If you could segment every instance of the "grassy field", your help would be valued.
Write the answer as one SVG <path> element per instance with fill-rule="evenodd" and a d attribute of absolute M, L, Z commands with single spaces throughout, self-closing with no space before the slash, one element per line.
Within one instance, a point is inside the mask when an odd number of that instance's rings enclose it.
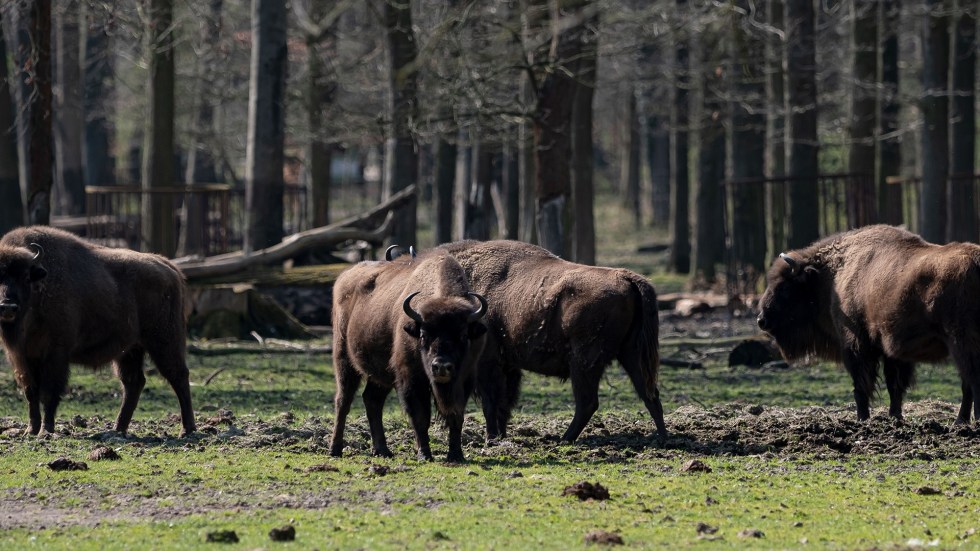
<path fill-rule="evenodd" d="M 665 443 L 652 438 L 653 427 L 619 368 L 613 365 L 604 381 L 600 410 L 578 443 L 569 446 L 556 440 L 572 415 L 569 389 L 559 381 L 529 375 L 510 438 L 496 446 L 483 446 L 482 416 L 471 403 L 464 434 L 467 464 L 425 463 L 415 460 L 409 426 L 392 396 L 385 418 L 395 459 L 371 458 L 363 410 L 356 403 L 343 459 L 326 455 L 332 419 L 333 380 L 327 355 L 253 354 L 190 357 L 200 434 L 177 440 L 176 401 L 161 377 L 151 377 L 129 439 L 108 432 L 119 400 L 112 373 L 77 371 L 59 414 L 58 434 L 39 437 L 22 435 L 27 411 L 7 368 L 0 371 L 0 547 L 57 549 L 208 548 L 208 534 L 233 529 L 240 543 L 229 548 L 376 549 L 495 549 L 584 547 L 587 535 L 599 530 L 619 536 L 627 547 L 884 548 L 934 544 L 944 548 L 977 546 L 980 451 L 973 429 L 950 430 L 959 388 L 951 366 L 924 367 L 904 425 L 891 422 L 880 407 L 871 423 L 857 424 L 849 403 L 850 387 L 839 368 L 819 365 L 782 370 L 733 369 L 714 363 L 701 370 L 663 369 L 661 382 L 671 436 Z M 567 486 L 588 481 L 608 488 L 609 500 L 582 500 L 561 494 Z M 60 457 L 87 463 L 88 470 L 54 472 L 47 464 Z M 287 525 L 296 528 L 293 544 L 272 542 L 269 530 Z M 120 461 L 94 461 L 87 455 L 102 444 L 121 455 Z M 434 454 L 446 454 L 444 430 L 433 428 Z M 685 463 L 697 459 L 712 472 L 684 472 Z"/>

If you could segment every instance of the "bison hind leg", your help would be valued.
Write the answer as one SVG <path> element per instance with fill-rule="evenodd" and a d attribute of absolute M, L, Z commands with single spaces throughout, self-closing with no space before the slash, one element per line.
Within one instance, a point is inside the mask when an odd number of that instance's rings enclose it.
<path fill-rule="evenodd" d="M 372 454 L 381 457 L 394 457 L 387 444 L 383 424 L 383 410 L 386 399 L 390 392 L 391 388 L 380 385 L 368 379 L 362 397 L 364 403 L 372 441 Z"/>
<path fill-rule="evenodd" d="M 114 430 L 123 434 L 126 433 L 146 382 L 143 366 L 145 351 L 141 346 L 134 346 L 125 352 L 114 361 L 114 370 L 121 383 L 122 389 L 122 399 Z"/>
<path fill-rule="evenodd" d="M 575 441 L 584 428 L 598 409 L 598 390 L 602 369 L 585 369 L 572 372 L 571 379 L 575 404 L 575 412 L 571 423 L 563 435 L 562 440 L 569 442 Z"/>
<path fill-rule="evenodd" d="M 196 427 L 191 398 L 189 379 L 189 371 L 186 363 L 185 352 L 183 341 L 176 342 L 165 342 L 151 347 L 147 346 L 147 351 L 158 370 L 172 388 L 178 400 L 180 410 L 182 426 L 181 436 L 185 436 L 195 431 Z M 142 366 L 142 359 L 139 364 Z"/>

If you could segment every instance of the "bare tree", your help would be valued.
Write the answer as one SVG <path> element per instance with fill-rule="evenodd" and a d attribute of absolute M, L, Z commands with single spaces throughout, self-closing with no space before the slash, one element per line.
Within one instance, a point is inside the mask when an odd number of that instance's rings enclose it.
<path fill-rule="evenodd" d="M 900 128 L 899 73 L 899 54 L 900 4 L 899 0 L 882 0 L 880 18 L 882 31 L 881 58 L 881 92 L 879 98 L 879 129 L 877 182 L 879 203 L 878 207 L 880 219 L 885 223 L 894 224 L 903 224 L 903 191 L 901 186 L 891 182 L 890 178 L 899 178 L 901 171 L 902 158 Z"/>
<path fill-rule="evenodd" d="M 815 14 L 812 0 L 786 0 L 784 13 L 787 39 L 787 73 L 786 86 L 788 118 L 788 151 L 787 174 L 790 179 L 788 194 L 788 209 L 787 248 L 799 248 L 808 245 L 819 237 L 817 175 L 819 170 L 818 157 L 816 64 L 815 47 Z"/>
<path fill-rule="evenodd" d="M 52 93 L 51 70 L 51 30 L 52 16 L 50 0 L 34 0 L 31 6 L 31 19 L 30 32 L 33 51 L 30 65 L 23 68 L 30 76 L 32 88 L 30 118 L 29 152 L 30 156 L 27 201 L 27 209 L 28 221 L 32 224 L 50 224 L 51 196 L 53 177 Z"/>
<path fill-rule="evenodd" d="M 3 13 L 0 9 L 0 235 L 24 223 L 24 207 L 22 199 L 19 177 L 17 147 L 15 130 L 16 122 L 13 99 L 8 81 L 7 51 L 3 28 Z"/>
<path fill-rule="evenodd" d="M 710 30 L 701 34 L 700 46 L 701 68 L 699 78 L 701 104 L 698 139 L 698 157 L 695 194 L 694 243 L 692 279 L 696 286 L 715 283 L 717 277 L 716 264 L 724 260 L 724 187 L 726 168 L 726 121 L 729 110 L 725 100 L 727 84 L 725 65 L 722 58 L 723 42 L 719 39 L 725 35 L 718 24 L 706 28 Z"/>
<path fill-rule="evenodd" d="M 283 181 L 285 121 L 285 86 L 287 66 L 287 47 L 286 36 L 287 18 L 285 0 L 252 0 L 252 46 L 249 97 L 248 129 L 246 159 L 246 231 L 244 249 L 246 253 L 268 247 L 280 242 L 283 235 Z"/>
<path fill-rule="evenodd" d="M 919 103 L 922 116 L 921 145 L 922 184 L 920 195 L 919 231 L 923 238 L 934 243 L 946 243 L 947 197 L 947 187 L 949 159 L 948 117 L 949 109 L 948 84 L 949 62 L 949 19 L 947 14 L 948 6 L 945 0 L 926 0 L 925 5 L 929 13 L 923 20 L 922 58 L 923 62 L 921 71 L 922 95 Z"/>
<path fill-rule="evenodd" d="M 106 30 L 106 24 L 98 14 L 94 12 L 89 2 L 83 2 L 81 7 L 83 35 L 79 57 L 84 68 L 83 73 L 84 86 L 83 95 L 83 108 L 85 115 L 84 139 L 82 146 L 85 185 L 105 185 L 114 183 L 115 179 L 110 149 L 110 126 L 107 117 L 108 106 L 112 97 L 113 58 L 110 52 L 109 41 Z"/>
<path fill-rule="evenodd" d="M 975 176 L 976 120 L 975 110 L 976 50 L 976 0 L 958 0 L 954 30 L 952 80 L 953 96 L 951 102 L 951 176 L 948 189 L 949 216 L 947 222 L 947 238 L 951 241 L 976 241 L 978 237 L 978 220 Z"/>
<path fill-rule="evenodd" d="M 593 101 L 596 83 L 598 56 L 599 16 L 597 11 L 582 25 L 580 39 L 581 46 L 572 111 L 572 140 L 571 147 L 572 165 L 571 169 L 573 214 L 575 222 L 573 227 L 571 259 L 579 263 L 593 265 L 596 261 L 594 206 L 595 191 L 594 186 Z M 639 179 L 639 136 L 636 137 L 636 147 L 637 183 Z M 587 9 L 591 3 L 587 3 L 579 9 Z"/>
<path fill-rule="evenodd" d="M 850 143 L 848 166 L 850 172 L 859 176 L 848 205 L 848 218 L 850 225 L 856 227 L 874 223 L 877 219 L 873 176 L 876 164 L 875 130 L 877 125 L 878 19 L 878 0 L 855 0 L 852 4 L 852 22 L 851 33 L 853 64 L 853 77 L 851 97 Z"/>
<path fill-rule="evenodd" d="M 56 134 L 56 161 L 57 169 L 55 180 L 60 203 L 57 207 L 60 213 L 72 215 L 82 214 L 85 209 L 85 192 L 82 168 L 82 141 L 84 129 L 84 116 L 82 105 L 81 63 L 79 57 L 79 39 L 80 8 L 78 0 L 67 0 L 59 4 L 55 17 L 56 47 Z"/>
<path fill-rule="evenodd" d="M 683 28 L 677 28 L 674 45 L 675 70 L 674 105 L 672 126 L 674 130 L 672 141 L 673 148 L 671 165 L 672 169 L 671 204 L 670 229 L 671 233 L 670 267 L 677 273 L 686 273 L 690 271 L 691 258 L 689 208 L 689 172 L 688 165 L 689 147 L 688 143 L 690 70 L 688 44 L 688 39 Z M 688 0 L 676 0 L 678 15 L 682 19 L 686 16 Z"/>
<path fill-rule="evenodd" d="M 780 178 L 786 175 L 786 140 L 785 77 L 784 60 L 785 56 L 784 11 L 784 0 L 768 0 L 766 12 L 769 26 L 768 45 L 766 50 L 767 82 L 766 90 L 768 103 L 766 136 L 767 156 L 766 174 L 770 178 Z M 766 209 L 769 221 L 767 249 L 771 256 L 786 249 L 786 188 L 783 182 L 766 184 Z"/>

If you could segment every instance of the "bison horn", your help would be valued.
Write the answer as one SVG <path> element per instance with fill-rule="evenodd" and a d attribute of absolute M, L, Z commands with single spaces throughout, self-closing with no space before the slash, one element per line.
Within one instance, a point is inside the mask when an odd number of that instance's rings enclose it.
<path fill-rule="evenodd" d="M 797 261 L 786 253 L 780 253 L 779 257 L 787 263 L 791 268 L 792 273 L 797 273 L 800 267 L 798 261 Z"/>
<path fill-rule="evenodd" d="M 399 248 L 399 245 L 391 245 L 386 249 L 384 257 L 386 261 L 391 261 L 394 259 L 393 258 L 392 254 L 395 249 Z"/>
<path fill-rule="evenodd" d="M 406 315 L 407 315 L 416 322 L 421 323 L 423 322 L 421 315 L 411 307 L 410 303 L 413 298 L 421 292 L 417 291 L 411 294 L 404 300 L 403 305 L 403 309 Z"/>
<path fill-rule="evenodd" d="M 35 243 L 30 243 L 28 248 L 35 249 L 35 253 L 33 259 L 38 261 L 43 254 L 43 248 L 39 244 Z"/>
<path fill-rule="evenodd" d="M 480 307 L 475 311 L 470 314 L 468 321 L 473 322 L 478 320 L 482 318 L 486 315 L 488 307 L 486 299 L 482 295 L 472 292 L 468 292 L 467 294 L 477 299 L 480 303 Z"/>

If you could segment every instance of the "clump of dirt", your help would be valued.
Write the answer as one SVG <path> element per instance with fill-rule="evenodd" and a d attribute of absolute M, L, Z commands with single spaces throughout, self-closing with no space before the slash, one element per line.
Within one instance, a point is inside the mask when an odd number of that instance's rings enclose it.
<path fill-rule="evenodd" d="M 761 530 L 755 529 L 746 529 L 741 531 L 736 535 L 740 538 L 764 538 L 765 534 Z"/>
<path fill-rule="evenodd" d="M 208 532 L 206 536 L 206 541 L 210 543 L 238 543 L 239 539 L 236 532 L 232 530 L 218 530 L 220 531 Z"/>
<path fill-rule="evenodd" d="M 576 497 L 580 500 L 594 500 L 598 501 L 610 499 L 609 490 L 597 482 L 593 484 L 587 481 L 583 481 L 564 488 L 562 495 L 567 496 L 572 495 Z"/>
<path fill-rule="evenodd" d="M 88 455 L 88 459 L 94 461 L 108 460 L 112 461 L 121 459 L 120 455 L 113 449 L 103 445 L 100 445 L 93 449 Z"/>
<path fill-rule="evenodd" d="M 712 468 L 700 460 L 694 459 L 686 462 L 681 468 L 681 472 L 703 472 L 708 473 L 712 472 Z"/>
<path fill-rule="evenodd" d="M 315 464 L 317 465 L 312 465 L 305 468 L 304 471 L 308 473 L 317 472 L 339 472 L 338 468 L 332 465 L 328 464 Z"/>
<path fill-rule="evenodd" d="M 296 536 L 296 529 L 291 525 L 287 525 L 280 528 L 274 528 L 269 532 L 269 536 L 272 541 L 294 541 Z"/>
<path fill-rule="evenodd" d="M 619 534 L 602 530 L 596 530 L 585 534 L 584 541 L 588 544 L 622 545 L 625 543 Z"/>
<path fill-rule="evenodd" d="M 52 471 L 71 471 L 88 470 L 87 464 L 83 462 L 75 461 L 65 457 L 60 457 L 46 464 Z"/>
<path fill-rule="evenodd" d="M 698 522 L 696 529 L 697 534 L 702 535 L 706 534 L 708 535 L 715 534 L 719 528 L 707 524 L 703 522 Z"/>

